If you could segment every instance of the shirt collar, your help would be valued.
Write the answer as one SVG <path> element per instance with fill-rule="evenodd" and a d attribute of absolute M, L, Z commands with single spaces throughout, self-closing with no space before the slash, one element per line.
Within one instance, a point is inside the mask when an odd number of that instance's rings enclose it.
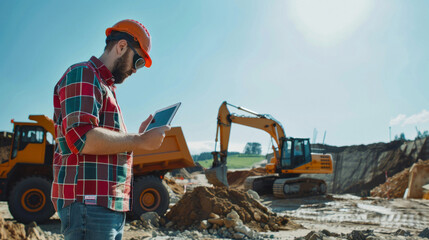
<path fill-rule="evenodd" d="M 106 82 L 108 86 L 112 86 L 114 83 L 114 79 L 112 74 L 108 68 L 104 65 L 104 63 L 94 56 L 92 56 L 89 61 L 97 70 L 98 71 L 101 78 Z"/>

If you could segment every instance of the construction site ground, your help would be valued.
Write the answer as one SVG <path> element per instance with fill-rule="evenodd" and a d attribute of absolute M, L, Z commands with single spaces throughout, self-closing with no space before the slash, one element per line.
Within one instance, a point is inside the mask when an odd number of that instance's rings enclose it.
<path fill-rule="evenodd" d="M 322 239 L 359 239 L 350 237 L 353 231 L 363 233 L 370 233 L 377 237 L 367 239 L 424 239 L 417 236 L 429 225 L 429 200 L 420 200 L 416 199 L 408 200 L 398 198 L 394 199 L 378 198 L 363 198 L 347 194 L 290 199 L 277 199 L 270 195 L 260 196 L 259 202 L 266 206 L 269 211 L 274 213 L 278 216 L 286 216 L 292 224 L 288 224 L 283 230 L 275 231 L 264 231 L 258 230 L 259 238 L 280 239 L 293 239 L 304 237 L 303 239 L 314 239 L 310 237 L 312 231 L 316 234 L 329 234 Z M 185 238 L 200 239 L 219 239 L 218 235 L 192 228 L 188 231 L 198 231 L 203 232 L 192 235 L 180 235 L 186 229 L 166 231 L 161 228 L 137 228 L 135 222 L 127 221 L 124 233 L 124 239 L 181 239 Z M 192 179 L 178 179 L 169 183 L 173 194 L 171 206 L 178 202 L 181 197 L 181 186 L 189 192 L 201 185 L 208 186 L 203 174 L 193 174 Z M 46 239 L 62 239 L 60 232 L 60 221 L 56 214 L 46 223 L 38 225 L 43 231 Z M 7 203 L 0 201 L 0 215 L 7 221 L 14 221 L 8 210 Z"/>

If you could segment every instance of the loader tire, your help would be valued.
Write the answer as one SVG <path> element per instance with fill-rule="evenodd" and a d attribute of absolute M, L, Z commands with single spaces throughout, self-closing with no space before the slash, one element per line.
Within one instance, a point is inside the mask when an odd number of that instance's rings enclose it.
<path fill-rule="evenodd" d="M 131 215 L 132 219 L 140 219 L 141 214 L 148 212 L 157 212 L 159 216 L 164 215 L 167 210 L 169 206 L 170 201 L 169 194 L 166 188 L 163 184 L 161 179 L 158 177 L 150 175 L 152 176 L 146 176 L 140 177 L 134 182 L 133 197 L 133 203 Z"/>
<path fill-rule="evenodd" d="M 35 221 L 41 223 L 48 220 L 55 212 L 50 196 L 51 190 L 51 182 L 45 178 L 38 176 L 24 178 L 16 183 L 12 190 L 11 190 L 8 202 L 9 210 L 13 217 L 19 222 L 26 224 Z"/>

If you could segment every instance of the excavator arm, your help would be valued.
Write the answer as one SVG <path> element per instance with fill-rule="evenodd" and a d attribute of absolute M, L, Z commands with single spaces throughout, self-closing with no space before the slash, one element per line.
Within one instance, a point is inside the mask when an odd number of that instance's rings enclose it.
<path fill-rule="evenodd" d="M 259 114 L 248 109 L 230 104 L 225 101 L 220 105 L 217 121 L 216 142 L 216 146 L 218 141 L 218 137 L 220 137 L 220 152 L 216 151 L 212 152 L 214 161 L 211 169 L 207 169 L 205 173 L 210 183 L 216 186 L 228 186 L 227 177 L 227 169 L 226 165 L 227 161 L 228 147 L 230 135 L 231 125 L 233 123 L 242 125 L 262 130 L 268 133 L 274 140 L 277 146 L 272 146 L 277 158 L 280 156 L 281 146 L 281 139 L 285 138 L 285 133 L 281 124 L 268 114 Z M 232 115 L 227 107 L 230 106 L 242 111 L 252 114 L 254 116 L 243 116 L 232 113 Z"/>

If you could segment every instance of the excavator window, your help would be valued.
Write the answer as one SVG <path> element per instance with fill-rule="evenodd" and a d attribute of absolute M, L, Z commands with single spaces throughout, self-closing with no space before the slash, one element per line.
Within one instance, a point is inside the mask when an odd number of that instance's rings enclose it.
<path fill-rule="evenodd" d="M 311 153 L 310 144 L 308 139 L 286 139 L 283 143 L 281 162 L 282 168 L 288 169 L 292 169 L 312 161 L 311 160 Z"/>
<path fill-rule="evenodd" d="M 310 144 L 309 140 L 304 140 L 304 147 L 305 159 L 304 163 L 312 162 L 311 161 L 311 153 Z"/>
<path fill-rule="evenodd" d="M 308 139 L 295 139 L 294 142 L 294 148 L 293 167 L 297 167 L 307 163 L 310 162 L 311 162 L 311 155 L 310 144 Z"/>
<path fill-rule="evenodd" d="M 297 139 L 294 140 L 294 144 L 293 161 L 293 167 L 300 166 L 304 161 L 304 150 L 303 143 L 301 140 Z"/>
<path fill-rule="evenodd" d="M 291 161 L 292 143 L 291 141 L 287 140 L 288 141 L 284 141 L 283 145 L 281 161 L 281 165 L 286 168 L 290 168 L 292 163 Z"/>

